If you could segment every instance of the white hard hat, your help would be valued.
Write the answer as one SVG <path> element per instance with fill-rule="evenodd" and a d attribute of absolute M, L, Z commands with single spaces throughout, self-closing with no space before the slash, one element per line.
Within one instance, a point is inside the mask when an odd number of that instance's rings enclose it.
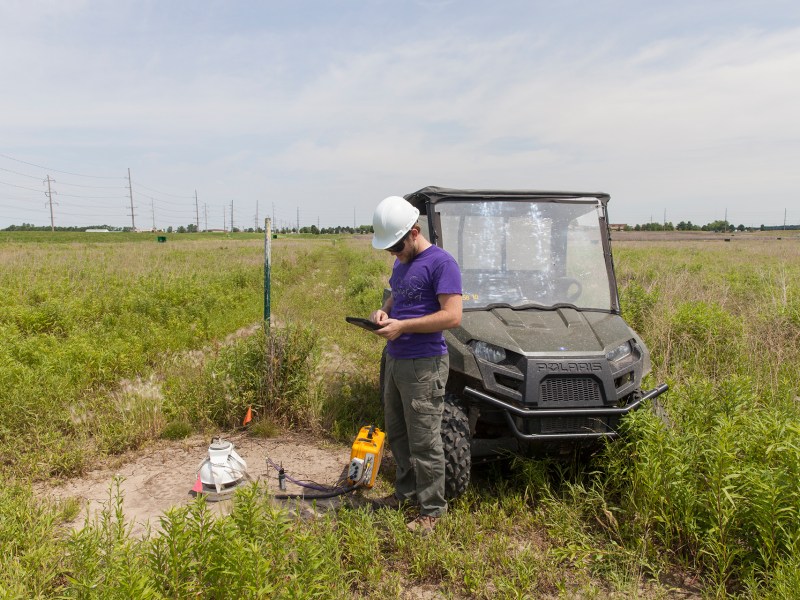
<path fill-rule="evenodd" d="M 399 196 L 390 196 L 381 201 L 374 211 L 373 220 L 373 227 L 374 233 L 372 241 L 373 247 L 381 250 L 388 249 L 402 239 L 405 234 L 415 225 L 419 216 L 419 211 L 403 198 Z"/>

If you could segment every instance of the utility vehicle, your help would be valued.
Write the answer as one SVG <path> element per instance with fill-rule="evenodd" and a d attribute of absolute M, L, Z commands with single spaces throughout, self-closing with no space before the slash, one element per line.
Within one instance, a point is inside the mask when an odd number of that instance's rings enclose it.
<path fill-rule="evenodd" d="M 607 214 L 608 194 L 598 193 L 527 191 L 468 190 L 427 187 L 404 197 L 419 210 L 423 233 L 433 243 L 447 250 L 460 264 L 463 283 L 463 314 L 461 326 L 445 333 L 451 362 L 442 425 L 447 465 L 447 497 L 458 497 L 468 485 L 472 460 L 486 460 L 504 453 L 562 453 L 615 435 L 620 418 L 668 389 L 663 384 L 644 394 L 641 390 L 642 377 L 651 369 L 647 345 L 622 319 L 612 257 Z"/>

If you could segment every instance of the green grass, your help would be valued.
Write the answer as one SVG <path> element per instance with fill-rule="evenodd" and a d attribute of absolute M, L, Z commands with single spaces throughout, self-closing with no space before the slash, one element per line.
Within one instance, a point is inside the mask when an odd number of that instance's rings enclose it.
<path fill-rule="evenodd" d="M 435 589 L 446 597 L 504 598 L 549 597 L 668 597 L 669 582 L 692 579 L 706 597 L 787 598 L 800 596 L 800 401 L 800 249 L 793 242 L 755 241 L 731 243 L 616 244 L 615 253 L 624 314 L 651 347 L 654 369 L 647 386 L 666 380 L 672 388 L 664 400 L 672 425 L 666 425 L 647 409 L 625 420 L 624 436 L 588 461 L 518 460 L 512 468 L 477 470 L 469 493 L 453 503 L 440 532 L 426 544 L 406 532 L 400 514 L 347 508 L 312 521 L 292 520 L 269 503 L 262 487 L 241 490 L 231 516 L 215 519 L 202 501 L 165 514 L 162 534 L 131 538 L 122 499 L 112 487 L 106 511 L 76 534 L 65 526 L 79 510 L 76 503 L 53 504 L 36 499 L 27 480 L 74 474 L 99 457 L 138 447 L 159 436 L 178 440 L 192 431 L 238 425 L 248 405 L 254 408 L 257 429 L 266 433 L 289 427 L 348 442 L 364 422 L 382 423 L 377 387 L 381 339 L 345 323 L 344 315 L 365 315 L 378 306 L 389 274 L 390 257 L 372 250 L 367 238 L 279 238 L 273 245 L 273 328 L 260 330 L 263 241 L 258 237 L 182 235 L 160 245 L 140 237 L 90 243 L 67 235 L 17 234 L 0 236 L 0 335 L 0 475 L 0 598 L 399 597 L 405 588 Z"/>
<path fill-rule="evenodd" d="M 800 555 L 800 472 L 800 404 L 797 399 L 800 382 L 800 322 L 797 318 L 800 305 L 800 251 L 795 243 L 776 247 L 774 242 L 759 242 L 726 247 L 697 245 L 668 249 L 656 246 L 637 246 L 617 252 L 624 288 L 623 307 L 629 307 L 653 353 L 656 379 L 672 383 L 666 406 L 675 425 L 667 428 L 650 414 L 639 412 L 626 422 L 626 436 L 604 456 L 604 492 L 616 503 L 628 541 L 635 541 L 652 561 L 665 549 L 689 568 L 698 570 L 716 595 L 737 592 L 769 596 L 793 580 L 785 575 Z"/>
<path fill-rule="evenodd" d="M 90 455 L 87 445 L 101 452 L 116 452 L 136 447 L 159 431 L 162 419 L 159 392 L 145 389 L 172 356 L 205 347 L 237 329 L 257 321 L 261 311 L 261 271 L 253 243 L 226 240 L 202 242 L 188 240 L 174 246 L 123 242 L 118 244 L 24 243 L 10 242 L 0 246 L 0 293 L 5 300 L 0 307 L 0 334 L 5 342 L 0 348 L 0 453 L 7 468 L 37 476 L 64 475 L 82 471 Z M 26 445 L 17 444 L 18 432 L 25 432 Z"/>

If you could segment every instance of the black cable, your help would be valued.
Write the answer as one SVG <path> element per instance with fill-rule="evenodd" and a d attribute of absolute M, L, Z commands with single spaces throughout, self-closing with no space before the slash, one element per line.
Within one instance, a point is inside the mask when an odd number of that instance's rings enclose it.
<path fill-rule="evenodd" d="M 272 498 L 277 499 L 298 499 L 303 500 L 326 499 L 340 496 L 344 494 L 349 493 L 360 487 L 361 483 L 357 483 L 350 486 L 313 495 L 300 493 L 298 494 L 282 494 L 272 495 Z"/>
<path fill-rule="evenodd" d="M 353 491 L 362 486 L 364 482 L 358 481 L 346 487 L 339 487 L 339 483 L 346 478 L 340 478 L 334 487 L 326 489 L 320 489 L 324 486 L 313 481 L 310 486 L 307 482 L 297 480 L 286 474 L 286 479 L 299 486 L 317 490 L 319 493 L 314 494 L 296 493 L 271 495 L 275 499 L 296 499 L 305 500 L 326 499 L 340 496 Z M 276 470 L 283 470 L 271 458 L 267 457 L 266 460 L 268 467 L 272 467 Z"/>
<path fill-rule="evenodd" d="M 291 482 L 299 486 L 319 491 L 326 492 L 339 487 L 339 484 L 342 480 L 337 481 L 337 484 L 332 487 L 327 485 L 320 484 L 312 480 L 298 480 L 287 474 L 283 471 L 286 480 Z M 283 469 L 282 466 L 277 465 L 273 460 L 268 457 L 266 458 L 267 464 L 280 473 Z"/>

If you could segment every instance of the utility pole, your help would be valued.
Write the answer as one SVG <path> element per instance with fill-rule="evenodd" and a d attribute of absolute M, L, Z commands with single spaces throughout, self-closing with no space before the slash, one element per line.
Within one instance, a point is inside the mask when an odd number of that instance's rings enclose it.
<path fill-rule="evenodd" d="M 230 232 L 232 233 L 234 232 L 233 205 L 234 204 L 233 200 L 231 200 L 230 209 Z"/>
<path fill-rule="evenodd" d="M 155 216 L 154 207 L 154 202 L 151 198 L 151 202 L 152 220 L 153 224 L 152 226 L 154 233 L 156 230 Z"/>
<path fill-rule="evenodd" d="M 195 194 L 196 214 L 196 226 L 198 233 L 199 231 L 199 226 L 200 222 L 199 217 L 199 208 L 198 201 L 197 192 L 195 189 Z"/>
<path fill-rule="evenodd" d="M 128 168 L 129 191 L 130 197 L 130 204 L 132 224 L 132 231 L 136 232 L 135 222 L 135 218 L 133 201 L 131 177 L 130 168 Z"/>
<path fill-rule="evenodd" d="M 51 183 L 56 181 L 51 179 L 48 173 L 46 181 L 48 188 L 46 195 L 48 196 L 48 200 L 50 212 L 51 220 L 51 231 L 54 231 L 54 220 L 53 205 L 52 196 Z"/>

